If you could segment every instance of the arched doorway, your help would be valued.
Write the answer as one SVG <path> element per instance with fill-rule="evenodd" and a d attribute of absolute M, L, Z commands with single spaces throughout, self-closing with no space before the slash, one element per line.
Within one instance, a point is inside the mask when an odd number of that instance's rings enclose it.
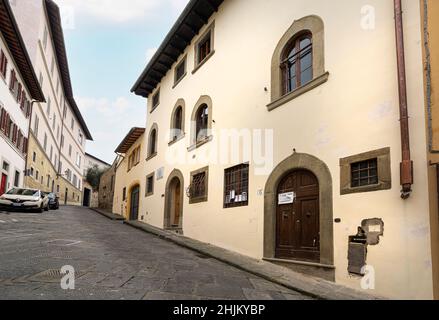
<path fill-rule="evenodd" d="M 334 262 L 332 179 L 329 169 L 323 161 L 311 155 L 298 153 L 294 153 L 279 164 L 273 171 L 268 179 L 265 187 L 264 214 L 264 258 L 270 259 L 275 258 L 297 261 L 311 261 L 328 266 L 333 266 Z M 295 193 L 296 198 L 292 206 L 288 202 L 291 192 Z M 301 216 L 293 221 L 292 216 Z M 286 246 L 285 250 L 277 250 L 282 248 Z M 285 221 L 282 220 L 285 212 Z M 278 230 L 282 227 L 286 230 Z"/>
<path fill-rule="evenodd" d="M 320 223 L 319 208 L 319 183 L 315 175 L 311 172 L 307 170 L 296 170 L 290 172 L 283 177 L 279 184 L 277 191 L 278 202 L 276 212 L 276 248 L 275 257 L 282 259 L 290 259 L 315 262 L 320 262 L 320 232 L 319 227 Z"/>
<path fill-rule="evenodd" d="M 134 186 L 131 190 L 130 203 L 130 214 L 129 216 L 131 221 L 137 221 L 139 216 L 139 206 L 140 186 L 136 185 L 138 186 Z"/>
<path fill-rule="evenodd" d="M 182 173 L 178 170 L 174 170 L 170 175 L 167 182 L 166 186 L 165 201 L 165 211 L 164 228 L 170 230 L 183 231 L 183 212 L 184 190 L 184 181 Z"/>

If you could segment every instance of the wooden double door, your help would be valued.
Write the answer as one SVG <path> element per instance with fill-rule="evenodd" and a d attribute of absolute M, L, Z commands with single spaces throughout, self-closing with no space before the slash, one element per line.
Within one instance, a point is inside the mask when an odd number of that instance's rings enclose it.
<path fill-rule="evenodd" d="M 277 223 L 276 230 L 276 258 L 315 262 L 320 262 L 320 238 L 319 185 L 318 180 L 312 172 L 305 170 L 298 170 L 287 174 L 280 182 L 277 192 L 277 201 L 276 219 Z"/>

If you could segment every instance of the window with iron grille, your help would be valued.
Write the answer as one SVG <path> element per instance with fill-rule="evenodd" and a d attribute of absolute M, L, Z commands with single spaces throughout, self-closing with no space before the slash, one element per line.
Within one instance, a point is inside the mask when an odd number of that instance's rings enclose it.
<path fill-rule="evenodd" d="M 378 184 L 378 167 L 377 158 L 368 160 L 354 163 L 351 166 L 351 187 L 353 188 L 374 185 Z"/>
<path fill-rule="evenodd" d="M 190 203 L 196 203 L 203 202 L 207 201 L 208 197 L 208 167 L 201 169 L 191 173 L 190 199 Z"/>
<path fill-rule="evenodd" d="M 281 68 L 283 73 L 284 83 L 284 94 L 291 92 L 309 82 L 313 79 L 313 71 L 312 56 L 313 54 L 312 37 L 311 33 L 307 33 L 295 38 L 285 52 L 284 59 L 281 63 Z"/>
<path fill-rule="evenodd" d="M 242 164 L 225 170 L 224 187 L 224 208 L 229 208 L 236 207 L 247 206 L 249 202 L 249 164 Z"/>

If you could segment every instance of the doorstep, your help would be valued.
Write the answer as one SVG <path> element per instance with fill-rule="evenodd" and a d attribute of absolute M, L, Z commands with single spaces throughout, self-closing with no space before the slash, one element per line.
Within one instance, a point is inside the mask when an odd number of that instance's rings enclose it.
<path fill-rule="evenodd" d="M 101 209 L 97 208 L 89 208 L 92 210 L 112 220 L 117 221 L 124 221 L 125 219 L 125 218 L 119 215 L 111 213 Z"/>
<path fill-rule="evenodd" d="M 158 237 L 215 259 L 275 283 L 315 298 L 326 300 L 378 300 L 384 298 L 333 283 L 333 282 L 295 272 L 285 267 L 274 264 L 268 261 L 260 260 L 252 258 L 212 245 L 166 231 L 138 221 L 123 221 L 128 225 L 154 235 Z"/>

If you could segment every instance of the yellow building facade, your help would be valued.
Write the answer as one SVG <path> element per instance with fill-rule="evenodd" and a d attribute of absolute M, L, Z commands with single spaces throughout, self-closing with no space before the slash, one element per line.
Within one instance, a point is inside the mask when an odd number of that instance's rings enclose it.
<path fill-rule="evenodd" d="M 424 66 L 425 76 L 424 80 L 427 129 L 427 139 L 429 170 L 428 168 L 431 222 L 432 238 L 432 247 L 435 270 L 435 276 L 434 281 L 436 298 L 439 299 L 439 203 L 438 199 L 439 195 L 439 101 L 439 22 L 437 18 L 439 15 L 439 5 L 438 1 L 430 0 L 421 0 L 421 8 L 423 21 L 422 32 L 423 30 L 424 56 Z"/>
<path fill-rule="evenodd" d="M 57 174 L 57 171 L 54 166 L 48 158 L 42 147 L 38 141 L 34 136 L 32 132 L 29 139 L 29 149 L 27 161 L 27 174 L 24 183 L 26 187 L 30 188 L 39 189 L 46 192 L 53 192 L 57 193 L 61 205 L 82 205 L 82 192 L 63 177 Z"/>

